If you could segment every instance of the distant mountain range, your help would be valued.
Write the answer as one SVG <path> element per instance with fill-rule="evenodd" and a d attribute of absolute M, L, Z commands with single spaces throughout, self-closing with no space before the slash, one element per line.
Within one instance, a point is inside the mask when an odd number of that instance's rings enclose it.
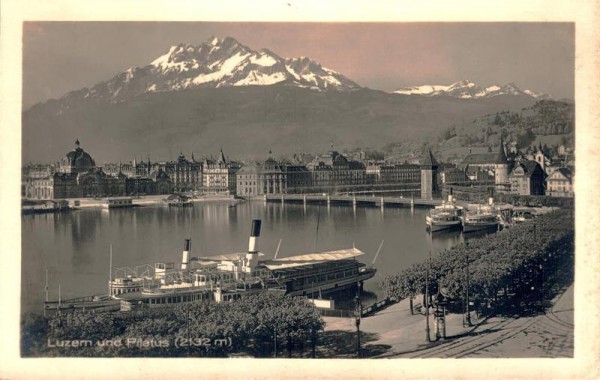
<path fill-rule="evenodd" d="M 216 88 L 220 87 L 283 84 L 316 90 L 325 90 L 334 89 L 342 91 L 358 89 L 359 85 L 340 74 L 324 67 L 307 57 L 291 58 L 283 58 L 268 49 L 254 51 L 230 37 L 221 40 L 212 36 L 209 40 L 197 46 L 182 44 L 170 47 L 167 52 L 145 67 L 130 68 L 107 81 L 99 83 L 91 88 L 86 88 L 66 94 L 67 99 L 88 99 L 112 103 L 125 102 L 145 93 L 178 91 L 205 87 Z"/>
<path fill-rule="evenodd" d="M 341 74 L 306 57 L 284 58 L 267 49 L 255 51 L 229 37 L 224 39 L 211 38 L 198 46 L 180 44 L 172 47 L 145 67 L 130 68 L 92 87 L 73 91 L 61 98 L 37 104 L 23 112 L 23 161 L 54 161 L 60 159 L 77 136 L 98 162 L 121 160 L 148 154 L 161 159 L 173 158 L 181 151 L 196 151 L 196 157 L 216 153 L 217 146 L 222 146 L 229 156 L 264 158 L 270 148 L 276 153 L 317 152 L 327 149 L 333 140 L 338 148 L 379 147 L 393 141 L 420 139 L 436 136 L 449 125 L 472 120 L 483 115 L 503 111 L 516 111 L 534 104 L 541 95 L 519 90 L 515 85 L 482 89 L 467 80 L 450 86 L 420 86 L 389 93 L 362 87 Z"/>
<path fill-rule="evenodd" d="M 551 97 L 547 94 L 534 92 L 530 90 L 522 90 L 513 83 L 506 84 L 502 86 L 494 85 L 483 88 L 468 80 L 464 80 L 447 86 L 441 85 L 426 85 L 407 87 L 396 90 L 393 93 L 405 95 L 438 96 L 447 96 L 465 99 L 469 99 L 488 98 L 503 95 L 519 95 L 530 96 L 539 100 L 549 99 Z"/>

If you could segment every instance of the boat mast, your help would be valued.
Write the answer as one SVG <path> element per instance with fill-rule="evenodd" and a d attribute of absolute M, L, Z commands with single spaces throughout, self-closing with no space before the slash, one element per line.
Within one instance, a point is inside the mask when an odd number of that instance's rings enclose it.
<path fill-rule="evenodd" d="M 280 239 L 277 247 L 276 252 L 274 256 L 274 259 L 276 259 L 280 250 L 281 242 L 282 244 L 282 239 Z"/>
<path fill-rule="evenodd" d="M 373 266 L 380 252 L 384 242 L 384 240 L 381 241 L 383 242 L 381 242 L 374 258 L 372 262 L 371 266 Z"/>

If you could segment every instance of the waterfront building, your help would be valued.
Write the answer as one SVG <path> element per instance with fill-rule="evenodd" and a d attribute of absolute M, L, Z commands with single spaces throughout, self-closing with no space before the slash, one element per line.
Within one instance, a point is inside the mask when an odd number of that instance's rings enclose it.
<path fill-rule="evenodd" d="M 32 181 L 38 179 L 42 179 L 50 177 L 54 172 L 56 172 L 59 166 L 58 164 L 36 164 L 30 163 L 22 167 L 21 182 L 21 197 L 27 197 L 27 191 L 32 188 Z M 42 186 L 41 182 L 38 186 Z"/>
<path fill-rule="evenodd" d="M 506 155 L 502 138 L 501 138 L 497 152 L 492 152 L 491 150 L 487 153 L 470 154 L 465 157 L 462 163 L 462 168 L 466 170 L 468 175 L 471 180 L 478 180 L 476 172 L 483 171 L 488 172 L 493 178 L 497 191 L 502 192 L 509 192 L 510 186 L 508 175 L 510 171 L 511 164 L 508 160 Z"/>
<path fill-rule="evenodd" d="M 202 163 L 195 160 L 194 155 L 191 156 L 191 160 L 188 160 L 182 152 L 181 152 L 175 161 L 157 164 L 152 166 L 160 168 L 169 176 L 172 182 L 173 191 L 178 192 L 183 192 L 196 191 L 202 189 L 203 185 L 203 170 Z"/>
<path fill-rule="evenodd" d="M 529 161 L 518 162 L 510 174 L 509 177 L 511 193 L 522 195 L 544 195 L 545 179 L 546 175 L 538 162 L 529 160 Z"/>
<path fill-rule="evenodd" d="M 480 185 L 483 184 L 487 185 L 495 183 L 495 172 L 492 170 L 478 166 L 467 166 L 465 169 L 465 174 L 472 183 L 471 184 L 475 183 Z"/>
<path fill-rule="evenodd" d="M 428 149 L 425 153 L 421 161 L 420 169 L 421 171 L 421 199 L 432 199 L 435 194 L 439 193 L 438 182 L 437 174 L 438 164 L 431 151 Z"/>
<path fill-rule="evenodd" d="M 300 193 L 304 191 L 304 189 L 312 187 L 311 177 L 311 173 L 305 165 L 297 163 L 296 164 L 290 163 L 285 163 L 282 167 L 284 174 L 285 182 L 285 186 L 284 193 Z"/>
<path fill-rule="evenodd" d="M 161 167 L 152 171 L 147 177 L 137 176 L 136 177 L 126 178 L 126 195 L 164 195 L 173 193 L 174 190 L 172 182 L 169 176 Z"/>
<path fill-rule="evenodd" d="M 306 166 L 311 174 L 311 182 L 314 190 L 327 192 L 353 188 L 363 186 L 367 184 L 367 178 L 365 165 L 361 162 L 349 160 L 337 151 L 332 150 L 327 153 L 316 157 Z"/>
<path fill-rule="evenodd" d="M 421 178 L 421 171 L 419 165 L 406 163 L 402 164 L 388 165 L 380 163 L 372 163 L 366 167 L 366 173 L 370 180 L 369 182 L 375 184 L 420 184 Z"/>
<path fill-rule="evenodd" d="M 241 196 L 252 196 L 270 194 L 280 194 L 285 192 L 285 173 L 281 165 L 276 162 L 272 157 L 270 157 L 262 163 L 248 164 L 243 166 L 236 174 L 236 193 Z"/>
<path fill-rule="evenodd" d="M 236 173 L 240 168 L 239 164 L 227 160 L 221 148 L 219 157 L 217 160 L 205 159 L 203 165 L 202 171 L 204 189 L 209 193 L 219 193 L 236 194 Z"/>
<path fill-rule="evenodd" d="M 58 170 L 50 175 L 44 177 L 31 179 L 26 189 L 26 197 L 33 199 L 51 199 L 106 196 L 121 195 L 125 194 L 125 176 L 115 177 L 109 176 L 96 166 L 94 159 L 86 152 L 81 147 L 78 139 L 75 148 L 66 154 L 64 158 L 60 161 Z"/>
<path fill-rule="evenodd" d="M 270 194 L 297 193 L 307 190 L 310 186 L 310 173 L 304 165 L 297 164 L 281 163 L 274 160 L 269 151 L 269 157 L 264 162 L 244 165 L 236 174 L 236 194 L 242 196 L 252 196 Z"/>
<path fill-rule="evenodd" d="M 59 165 L 55 164 L 33 164 L 32 163 L 25 165 L 22 169 L 22 176 L 25 178 L 31 178 L 29 179 L 38 178 L 43 178 L 47 177 L 51 175 L 58 170 Z"/>
<path fill-rule="evenodd" d="M 30 178 L 26 184 L 25 197 L 32 199 L 51 199 L 124 196 L 130 194 L 165 194 L 171 191 L 170 179 L 167 175 L 157 170 L 154 176 L 151 172 L 148 178 L 135 177 L 130 179 L 120 171 L 115 175 L 108 175 L 101 167 L 97 167 L 95 161 L 90 154 L 84 151 L 77 139 L 75 149 L 67 153 L 60 162 L 58 170 L 44 177 Z"/>
<path fill-rule="evenodd" d="M 463 185 L 468 184 L 470 180 L 465 171 L 455 167 L 449 167 L 440 172 L 440 182 L 445 185 L 448 184 L 452 184 Z"/>
<path fill-rule="evenodd" d="M 186 159 L 185 154 L 181 153 L 176 160 L 165 162 L 152 162 L 149 157 L 144 161 L 138 161 L 136 157 L 131 162 L 123 164 L 106 164 L 103 169 L 107 174 L 115 176 L 122 172 L 127 178 L 132 180 L 128 187 L 137 193 L 149 194 L 144 190 L 155 187 L 149 181 L 164 178 L 163 172 L 168 176 L 171 182 L 170 187 L 174 192 L 185 192 L 199 190 L 202 188 L 202 163 L 195 160 L 193 153 L 191 160 Z M 157 194 L 163 194 L 161 189 Z"/>
<path fill-rule="evenodd" d="M 567 197 L 572 198 L 574 195 L 574 176 L 572 172 L 567 168 L 562 167 L 557 169 L 551 174 L 547 177 L 547 195 L 557 197 Z"/>

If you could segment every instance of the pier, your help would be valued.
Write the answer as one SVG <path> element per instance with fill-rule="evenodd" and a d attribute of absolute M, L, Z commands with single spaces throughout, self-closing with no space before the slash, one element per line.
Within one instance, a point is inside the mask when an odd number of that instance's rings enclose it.
<path fill-rule="evenodd" d="M 274 194 L 261 196 L 264 201 L 269 202 L 315 204 L 349 204 L 354 206 L 361 205 L 367 205 L 383 207 L 387 206 L 396 207 L 420 207 L 431 208 L 442 204 L 442 199 L 425 199 L 409 197 L 390 196 L 386 197 L 378 195 L 355 195 L 351 194 L 343 195 L 331 195 L 322 193 L 320 194 Z M 261 197 L 256 197 L 252 200 L 261 199 Z"/>

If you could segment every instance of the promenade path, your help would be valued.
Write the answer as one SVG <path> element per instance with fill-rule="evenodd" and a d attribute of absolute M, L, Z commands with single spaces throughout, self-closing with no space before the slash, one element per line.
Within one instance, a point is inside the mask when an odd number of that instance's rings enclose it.
<path fill-rule="evenodd" d="M 447 340 L 430 343 L 426 342 L 425 327 L 425 317 L 420 314 L 411 315 L 408 301 L 404 300 L 372 316 L 363 318 L 360 328 L 371 339 L 363 342 L 364 351 L 369 351 L 369 345 L 385 347 L 384 351 L 376 357 L 401 358 L 456 358 L 467 357 L 492 358 L 573 357 L 574 347 L 573 296 L 573 284 L 560 295 L 555 298 L 553 307 L 544 314 L 531 317 L 513 318 L 496 317 L 478 320 L 472 312 L 473 327 L 463 327 L 463 315 L 451 314 L 447 316 Z M 340 330 L 348 332 L 356 332 L 354 318 L 340 318 L 326 317 L 325 332 Z M 430 315 L 431 338 L 435 337 L 433 319 Z"/>

